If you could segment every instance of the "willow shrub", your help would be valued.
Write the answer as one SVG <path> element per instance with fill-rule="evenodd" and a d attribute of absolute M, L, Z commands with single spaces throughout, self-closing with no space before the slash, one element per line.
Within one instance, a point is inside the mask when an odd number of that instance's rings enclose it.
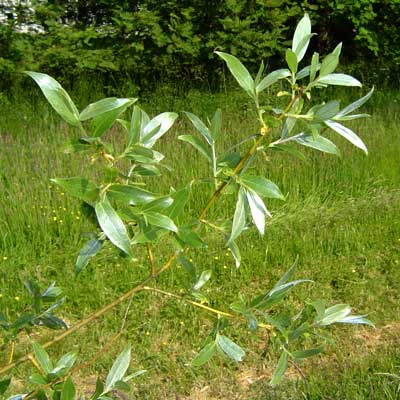
<path fill-rule="evenodd" d="M 265 75 L 263 62 L 254 78 L 234 55 L 216 51 L 241 87 L 254 102 L 254 115 L 259 125 L 259 133 L 241 137 L 226 153 L 220 151 L 222 113 L 218 109 L 210 120 L 203 121 L 191 112 L 184 113 L 195 127 L 196 135 L 179 135 L 181 146 L 193 146 L 209 165 L 209 176 L 202 180 L 204 190 L 209 192 L 209 201 L 198 215 L 191 214 L 189 206 L 192 182 L 184 182 L 167 193 L 155 193 L 146 187 L 151 176 L 161 179 L 164 156 L 157 145 L 179 117 L 175 112 L 164 112 L 152 118 L 138 106 L 136 98 L 106 98 L 91 104 L 80 112 L 59 83 L 45 73 L 29 72 L 54 110 L 69 124 L 77 129 L 77 137 L 68 146 L 69 151 L 78 152 L 88 159 L 87 165 L 101 170 L 96 172 L 97 182 L 84 176 L 56 178 L 52 180 L 66 192 L 87 204 L 93 211 L 98 223 L 98 229 L 80 251 L 76 263 L 76 274 L 80 273 L 108 242 L 120 250 L 121 256 L 131 259 L 140 251 L 148 255 L 149 275 L 144 281 L 63 333 L 64 337 L 80 328 L 140 291 L 148 290 L 172 297 L 215 315 L 215 323 L 201 350 L 191 361 L 192 367 L 200 367 L 219 354 L 240 363 L 245 356 L 245 351 L 229 337 L 229 325 L 244 324 L 251 331 L 271 331 L 270 337 L 280 354 L 270 384 L 277 385 L 285 374 L 289 361 L 296 364 L 324 350 L 322 330 L 333 324 L 372 324 L 365 316 L 352 314 L 350 306 L 345 304 L 327 305 L 322 299 L 308 302 L 299 310 L 285 304 L 286 296 L 298 285 L 307 284 L 307 279 L 293 280 L 296 261 L 274 286 L 264 293 L 256 293 L 250 298 L 239 296 L 230 306 L 230 311 L 217 310 L 211 306 L 203 289 L 212 276 L 212 270 L 199 270 L 187 255 L 190 249 L 207 252 L 207 243 L 217 235 L 222 237 L 238 268 L 242 264 L 238 239 L 245 229 L 256 229 L 263 236 L 266 218 L 272 218 L 268 208 L 268 199 L 285 199 L 277 184 L 253 172 L 252 165 L 258 157 L 273 157 L 276 151 L 304 158 L 304 154 L 299 149 L 304 146 L 335 155 L 341 154 L 336 145 L 323 134 L 329 128 L 367 154 L 367 148 L 357 134 L 344 125 L 347 121 L 367 116 L 356 112 L 372 95 L 372 91 L 343 108 L 337 99 L 314 105 L 313 92 L 333 85 L 361 87 L 361 83 L 352 76 L 335 72 L 339 62 L 342 44 L 323 58 L 314 52 L 310 65 L 299 68 L 312 37 L 310 19 L 306 14 L 298 24 L 293 37 L 292 47 L 286 50 L 285 58 L 287 66 Z M 36 388 L 27 393 L 14 396 L 9 399 L 76 399 L 73 375 L 76 354 L 69 353 L 53 364 L 44 348 L 61 339 L 56 337 L 45 345 L 33 344 L 33 353 L 15 361 L 10 357 L 9 364 L 0 371 L 6 373 L 19 363 L 30 359 L 42 373 L 29 377 Z M 47 308 L 43 308 L 43 301 L 58 296 L 61 292 L 53 285 L 42 293 L 35 283 L 26 285 L 34 300 L 33 312 L 15 321 L 8 321 L 5 315 L 0 314 L 0 327 L 8 333 L 8 343 L 14 347 L 19 332 L 40 325 L 65 329 L 64 323 L 52 313 L 60 301 Z M 115 362 L 105 382 L 99 379 L 91 399 L 109 399 L 114 390 L 128 390 L 127 381 L 144 371 L 125 377 L 131 357 L 128 346 Z M 193 282 L 184 294 L 174 294 L 149 286 L 156 277 L 181 264 Z M 216 207 L 223 192 L 237 200 L 228 224 L 209 219 L 209 210 Z M 123 147 L 107 142 L 105 135 L 115 124 L 121 125 L 125 132 Z M 159 243 L 167 242 L 174 249 L 166 260 L 157 254 Z M 275 84 L 287 87 L 275 96 L 262 96 Z M 3 394 L 11 380 L 7 377 L 0 384 Z"/>

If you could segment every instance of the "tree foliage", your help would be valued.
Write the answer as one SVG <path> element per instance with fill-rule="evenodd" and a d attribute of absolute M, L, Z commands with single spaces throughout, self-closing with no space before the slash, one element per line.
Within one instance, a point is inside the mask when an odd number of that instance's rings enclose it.
<path fill-rule="evenodd" d="M 315 22 L 319 37 L 317 51 L 323 52 L 345 39 L 348 44 L 344 58 L 355 63 L 366 59 L 369 66 L 384 59 L 386 68 L 393 70 L 400 60 L 400 51 L 396 44 L 400 39 L 397 27 L 400 20 L 400 0 L 315 1 L 273 0 L 264 1 L 248 0 L 210 0 L 205 7 L 203 1 L 142 0 L 106 1 L 37 0 L 33 1 L 4 1 L 0 7 L 0 73 L 29 69 L 45 71 L 64 78 L 84 72 L 130 79 L 137 82 L 176 78 L 177 75 L 191 80 L 215 77 L 219 64 L 213 51 L 218 50 L 238 56 L 251 67 L 256 68 L 254 60 L 263 59 L 273 63 L 283 52 L 290 40 L 297 19 L 305 10 Z"/>

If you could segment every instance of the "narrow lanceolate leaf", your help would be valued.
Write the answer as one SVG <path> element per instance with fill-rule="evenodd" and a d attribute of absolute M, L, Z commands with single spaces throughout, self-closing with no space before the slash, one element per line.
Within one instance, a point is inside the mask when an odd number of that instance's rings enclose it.
<path fill-rule="evenodd" d="M 219 136 L 220 136 L 222 124 L 222 114 L 220 109 L 217 109 L 211 121 L 210 132 L 214 141 L 216 141 Z"/>
<path fill-rule="evenodd" d="M 349 75 L 338 73 L 334 73 L 323 76 L 316 81 L 317 82 L 323 84 L 333 85 L 346 86 L 353 86 L 360 87 L 363 85 L 357 79 Z"/>
<path fill-rule="evenodd" d="M 278 363 L 271 379 L 270 382 L 271 385 L 276 385 L 280 382 L 286 371 L 288 366 L 288 354 L 284 351 L 283 350 L 279 359 Z"/>
<path fill-rule="evenodd" d="M 280 144 L 281 143 L 276 143 L 272 144 L 272 142 L 269 147 L 273 150 L 278 151 L 285 152 L 290 154 L 298 158 L 303 161 L 306 159 L 305 155 L 293 146 L 289 144 L 284 143 Z"/>
<path fill-rule="evenodd" d="M 315 78 L 317 72 L 321 65 L 319 62 L 319 54 L 315 52 L 312 57 L 310 68 L 310 82 L 313 82 Z"/>
<path fill-rule="evenodd" d="M 320 346 L 318 346 L 318 347 L 305 350 L 296 351 L 292 352 L 292 354 L 294 357 L 294 358 L 299 360 L 310 357 L 314 356 L 320 353 L 324 350 L 324 346 L 322 345 Z"/>
<path fill-rule="evenodd" d="M 143 206 L 142 207 L 142 211 L 148 212 L 149 211 L 153 211 L 158 212 L 167 208 L 172 205 L 173 201 L 173 198 L 169 196 L 161 196 L 153 201 L 148 203 Z"/>
<path fill-rule="evenodd" d="M 298 255 L 296 259 L 290 267 L 285 273 L 279 280 L 276 284 L 273 289 L 277 288 L 288 282 L 293 276 L 297 267 L 298 263 Z"/>
<path fill-rule="evenodd" d="M 348 128 L 336 122 L 330 120 L 326 120 L 325 124 L 340 135 L 346 139 L 354 145 L 362 150 L 368 155 L 368 151 L 367 148 L 363 142 L 358 136 L 358 135 Z"/>
<path fill-rule="evenodd" d="M 319 121 L 324 121 L 333 117 L 339 112 L 340 105 L 338 101 L 334 100 L 322 105 L 317 108 L 314 114 L 314 120 Z"/>
<path fill-rule="evenodd" d="M 76 274 L 79 274 L 87 265 L 92 257 L 96 255 L 100 250 L 102 248 L 103 242 L 103 241 L 96 239 L 91 239 L 83 246 L 79 253 L 75 266 L 75 270 Z"/>
<path fill-rule="evenodd" d="M 249 72 L 246 68 L 235 56 L 225 53 L 216 51 L 215 53 L 225 61 L 230 71 L 241 87 L 252 97 L 254 97 L 254 81 Z"/>
<path fill-rule="evenodd" d="M 295 31 L 292 44 L 292 50 L 297 56 L 299 63 L 303 58 L 308 47 L 311 31 L 311 22 L 308 14 L 305 14 L 298 24 Z"/>
<path fill-rule="evenodd" d="M 250 209 L 253 221 L 261 235 L 264 235 L 265 227 L 265 219 L 266 215 L 270 215 L 264 204 L 262 200 L 258 195 L 258 194 L 252 191 L 246 191 L 246 195 L 247 199 Z"/>
<path fill-rule="evenodd" d="M 196 356 L 192 361 L 192 365 L 195 367 L 198 367 L 204 364 L 211 359 L 211 357 L 215 354 L 217 347 L 216 343 L 214 341 L 205 345 L 203 348 Z"/>
<path fill-rule="evenodd" d="M 318 83 L 322 77 L 332 73 L 336 68 L 339 62 L 339 57 L 336 53 L 331 53 L 326 56 L 322 61 L 319 73 L 319 76 Z"/>
<path fill-rule="evenodd" d="M 153 201 L 159 196 L 146 190 L 140 188 L 136 186 L 131 186 L 119 184 L 114 184 L 109 186 L 107 190 L 107 196 L 114 199 L 125 203 L 131 205 L 137 205 L 146 204 Z"/>
<path fill-rule="evenodd" d="M 46 98 L 55 111 L 68 123 L 74 126 L 80 126 L 79 113 L 75 105 L 67 93 L 57 81 L 48 75 L 41 73 L 28 71 L 30 72 L 26 72 L 38 85 Z"/>
<path fill-rule="evenodd" d="M 60 400 L 75 400 L 75 393 L 76 393 L 74 384 L 71 377 L 68 377 L 66 381 L 64 383 L 62 388 Z"/>
<path fill-rule="evenodd" d="M 171 206 L 166 210 L 165 214 L 169 216 L 172 219 L 174 219 L 180 215 L 184 210 L 184 208 L 187 203 L 189 199 L 192 184 L 191 181 L 188 185 L 181 189 L 173 193 L 171 193 L 171 197 L 173 198 L 173 202 Z"/>
<path fill-rule="evenodd" d="M 183 141 L 189 143 L 205 157 L 206 157 L 209 162 L 211 163 L 212 157 L 210 148 L 209 148 L 198 138 L 194 136 L 190 135 L 181 135 L 177 137 L 179 138 L 178 139 Z"/>
<path fill-rule="evenodd" d="M 351 315 L 347 316 L 336 321 L 339 323 L 356 324 L 365 324 L 374 327 L 374 325 L 370 320 L 366 318 L 366 315 Z"/>
<path fill-rule="evenodd" d="M 129 237 L 126 228 L 121 219 L 109 202 L 107 198 L 105 200 L 100 202 L 95 205 L 95 210 L 99 224 L 104 233 L 111 242 L 117 247 L 124 252 L 130 256 L 132 256 L 132 251 Z"/>
<path fill-rule="evenodd" d="M 287 69 L 280 69 L 270 73 L 262 79 L 260 83 L 257 85 L 256 90 L 258 93 L 262 91 L 271 86 L 279 80 L 290 76 L 291 74 L 289 70 Z"/>
<path fill-rule="evenodd" d="M 143 214 L 149 224 L 152 225 L 156 226 L 163 229 L 169 230 L 173 232 L 177 232 L 178 229 L 174 223 L 172 219 L 165 215 L 155 212 L 144 212 Z"/>
<path fill-rule="evenodd" d="M 49 356 L 45 350 L 42 346 L 35 342 L 33 342 L 32 345 L 34 351 L 35 357 L 35 358 L 42 369 L 46 374 L 48 374 L 52 371 L 53 367 L 53 365 L 49 357 Z"/>
<path fill-rule="evenodd" d="M 349 305 L 345 304 L 337 304 L 325 310 L 323 315 L 319 315 L 314 322 L 318 325 L 321 326 L 325 326 L 333 324 L 346 317 L 351 313 L 351 308 Z"/>
<path fill-rule="evenodd" d="M 207 142 L 207 143 L 211 145 L 212 144 L 214 140 L 212 136 L 212 134 L 206 125 L 195 115 L 189 112 L 185 112 L 185 114 L 189 119 L 198 132 L 200 133 Z"/>
<path fill-rule="evenodd" d="M 225 336 L 223 335 L 219 335 L 218 333 L 217 338 L 217 343 L 221 350 L 230 358 L 237 362 L 238 362 L 242 361 L 244 356 L 245 356 L 245 352 L 242 348 Z"/>
<path fill-rule="evenodd" d="M 128 135 L 127 145 L 128 147 L 134 144 L 139 142 L 140 135 L 141 119 L 142 110 L 139 107 L 135 105 L 133 109 L 129 128 Z"/>
<path fill-rule="evenodd" d="M 204 248 L 208 246 L 206 244 L 197 233 L 192 230 L 188 228 L 179 228 L 177 232 L 177 235 L 180 240 L 189 246 L 196 248 Z"/>
<path fill-rule="evenodd" d="M 299 144 L 308 147 L 319 150 L 320 151 L 339 156 L 341 156 L 340 151 L 335 144 L 328 139 L 320 135 L 315 138 L 310 134 L 303 133 L 293 137 L 293 140 Z"/>
<path fill-rule="evenodd" d="M 126 98 L 117 98 L 113 97 L 111 98 L 106 98 L 98 101 L 89 105 L 80 113 L 79 117 L 80 121 L 84 121 L 90 119 L 92 119 L 109 112 L 118 109 L 119 113 L 126 109 L 129 106 L 134 103 L 138 99 Z"/>
<path fill-rule="evenodd" d="M 372 95 L 374 91 L 373 87 L 366 95 L 347 106 L 341 110 L 339 112 L 336 116 L 337 118 L 342 117 L 343 117 L 349 114 L 360 107 L 368 101 Z"/>
<path fill-rule="evenodd" d="M 129 107 L 136 99 L 114 99 L 121 105 L 108 111 L 102 113 L 95 116 L 91 119 L 90 128 L 90 134 L 94 137 L 98 137 L 102 136 L 105 132 L 109 130 L 117 120 L 121 113 L 125 111 L 127 107 Z"/>
<path fill-rule="evenodd" d="M 131 357 L 131 347 L 128 345 L 118 357 L 114 363 L 106 379 L 104 392 L 107 392 L 114 387 L 115 383 L 122 380 L 129 366 Z"/>
<path fill-rule="evenodd" d="M 229 242 L 228 243 L 228 247 L 235 261 L 235 264 L 237 268 L 240 266 L 241 262 L 241 255 L 240 250 L 236 243 L 237 242 L 231 241 Z"/>
<path fill-rule="evenodd" d="M 165 112 L 158 115 L 146 124 L 141 134 L 140 143 L 147 147 L 151 148 L 155 143 L 159 139 L 171 128 L 179 114 L 172 112 Z"/>
<path fill-rule="evenodd" d="M 298 62 L 296 54 L 290 49 L 287 49 L 285 54 L 285 58 L 288 66 L 293 75 L 294 74 L 297 72 L 298 66 Z"/>
<path fill-rule="evenodd" d="M 212 273 L 212 271 L 210 270 L 205 270 L 204 272 L 203 270 L 199 278 L 195 284 L 193 285 L 192 289 L 197 290 L 198 290 L 205 285 L 206 281 L 207 283 L 211 277 Z"/>
<path fill-rule="evenodd" d="M 255 176 L 246 174 L 240 178 L 240 182 L 246 187 L 254 191 L 258 194 L 263 197 L 271 198 L 275 198 L 283 200 L 284 197 L 277 185 L 271 181 L 264 177 L 260 176 Z"/>
<path fill-rule="evenodd" d="M 71 178 L 61 178 L 51 179 L 51 181 L 59 186 L 72 196 L 76 197 L 93 206 L 96 201 L 97 201 L 99 193 L 98 189 L 93 183 L 88 180 L 84 178 L 76 177 Z"/>
<path fill-rule="evenodd" d="M 240 187 L 238 194 L 238 199 L 236 205 L 232 226 L 231 234 L 229 240 L 228 238 L 228 243 L 234 241 L 241 233 L 245 227 L 246 223 L 246 207 L 245 191 Z"/>

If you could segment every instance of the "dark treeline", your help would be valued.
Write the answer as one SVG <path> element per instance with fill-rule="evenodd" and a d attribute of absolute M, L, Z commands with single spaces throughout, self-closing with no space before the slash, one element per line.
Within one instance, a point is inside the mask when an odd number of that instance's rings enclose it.
<path fill-rule="evenodd" d="M 136 0 L 74 0 L 24 0 L 18 1 L 3 1 L 0 7 L 0 72 L 3 84 L 18 72 L 26 69 L 47 72 L 67 82 L 77 76 L 93 76 L 120 81 L 128 79 L 140 87 L 151 82 L 168 81 L 190 81 L 190 86 L 219 81 L 222 64 L 212 51 L 219 50 L 235 54 L 252 69 L 256 70 L 261 60 L 271 67 L 282 57 L 291 37 L 296 24 L 304 12 L 309 12 L 313 25 L 313 31 L 317 33 L 312 50 L 324 53 L 331 51 L 338 42 L 344 41 L 343 58 L 350 67 L 363 74 L 362 78 L 397 77 L 400 60 L 400 0 L 314 0 L 306 1 L 284 0 Z"/>

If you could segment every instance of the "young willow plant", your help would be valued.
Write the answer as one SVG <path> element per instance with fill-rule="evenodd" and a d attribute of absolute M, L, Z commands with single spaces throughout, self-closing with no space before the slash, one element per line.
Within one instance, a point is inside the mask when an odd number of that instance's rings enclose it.
<path fill-rule="evenodd" d="M 192 248 L 207 251 L 207 244 L 216 234 L 222 237 L 233 257 L 237 268 L 242 263 L 238 240 L 243 231 L 253 226 L 264 235 L 266 218 L 271 217 L 264 199 L 285 199 L 277 185 L 265 177 L 254 173 L 251 167 L 259 156 L 273 156 L 274 150 L 305 158 L 297 146 L 304 146 L 335 155 L 341 154 L 336 145 L 322 134 L 329 128 L 366 153 L 367 149 L 361 139 L 343 123 L 366 115 L 353 113 L 371 97 L 373 90 L 350 105 L 342 107 L 337 99 L 313 105 L 313 91 L 333 85 L 361 87 L 361 83 L 351 76 L 334 72 L 338 66 L 341 44 L 321 60 L 318 52 L 312 55 L 311 64 L 299 69 L 313 35 L 309 18 L 306 14 L 296 27 L 291 48 L 286 51 L 286 67 L 264 75 L 263 63 L 254 79 L 238 58 L 226 53 L 217 52 L 241 87 L 254 102 L 255 117 L 259 124 L 259 132 L 242 138 L 226 152 L 220 153 L 222 130 L 222 112 L 217 110 L 211 120 L 204 122 L 193 113 L 185 113 L 198 134 L 186 134 L 179 136 L 180 140 L 194 147 L 209 164 L 210 175 L 201 181 L 208 183 L 209 199 L 203 210 L 197 215 L 190 215 L 186 206 L 194 189 L 192 182 L 184 183 L 166 193 L 155 193 L 146 187 L 149 178 L 160 176 L 164 158 L 157 145 L 179 116 L 172 112 L 165 112 L 152 118 L 136 104 L 137 98 L 107 98 L 91 104 L 79 112 L 68 94 L 57 81 L 45 74 L 34 72 L 27 73 L 36 82 L 55 111 L 69 124 L 78 129 L 79 137 L 67 145 L 67 152 L 82 152 L 91 161 L 87 165 L 102 165 L 92 176 L 97 176 L 96 182 L 87 176 L 57 178 L 52 181 L 71 195 L 86 203 L 94 210 L 99 229 L 80 251 L 76 263 L 76 273 L 80 273 L 108 241 L 134 262 L 134 256 L 141 252 L 147 254 L 150 273 L 144 281 L 63 333 L 64 337 L 76 331 L 140 291 L 148 291 L 175 298 L 215 315 L 215 324 L 199 353 L 191 362 L 191 366 L 202 366 L 218 351 L 237 362 L 243 359 L 245 351 L 227 336 L 229 323 L 245 323 L 250 330 L 270 330 L 271 349 L 275 349 L 281 354 L 270 384 L 276 384 L 282 379 L 289 362 L 296 364 L 322 351 L 320 330 L 337 323 L 372 324 L 365 316 L 353 315 L 349 306 L 341 303 L 328 308 L 322 300 L 311 301 L 299 310 L 289 309 L 282 313 L 282 302 L 295 286 L 309 281 L 292 279 L 297 260 L 273 288 L 252 298 L 241 296 L 230 306 L 230 312 L 214 309 L 201 288 L 211 279 L 212 270 L 198 270 L 187 254 Z M 178 263 L 188 272 L 190 282 L 184 295 L 179 295 L 149 286 L 152 281 Z M 236 198 L 236 204 L 229 224 L 208 220 L 209 210 L 216 205 L 223 192 Z M 105 134 L 115 124 L 121 125 L 126 133 L 123 146 L 113 145 L 105 140 Z M 169 258 L 163 260 L 155 253 L 161 241 L 174 242 L 174 249 Z M 20 362 L 28 360 L 29 355 L 1 369 L 4 374 Z M 287 88 L 274 96 L 271 88 L 276 83 Z M 46 347 L 58 341 L 56 336 Z M 129 109 L 130 118 L 123 119 Z M 285 106 L 279 105 L 286 99 Z"/>

